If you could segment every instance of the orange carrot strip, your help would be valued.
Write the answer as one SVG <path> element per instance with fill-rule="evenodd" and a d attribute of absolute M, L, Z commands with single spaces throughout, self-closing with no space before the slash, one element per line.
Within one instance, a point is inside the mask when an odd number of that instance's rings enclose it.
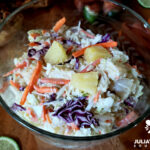
<path fill-rule="evenodd" d="M 29 92 L 29 86 L 27 86 L 24 91 L 23 95 L 20 102 L 20 105 L 24 105 L 24 104 L 26 101 L 27 96 Z"/>
<path fill-rule="evenodd" d="M 39 44 L 35 42 L 30 42 L 32 43 L 27 44 L 32 47 L 35 46 L 39 46 Z"/>
<path fill-rule="evenodd" d="M 47 121 L 51 124 L 52 124 L 52 121 L 49 116 L 47 112 L 46 117 Z"/>
<path fill-rule="evenodd" d="M 112 120 L 105 120 L 106 123 L 112 123 Z"/>
<path fill-rule="evenodd" d="M 101 91 L 98 91 L 98 92 L 94 98 L 94 102 L 95 104 L 98 100 L 101 93 Z"/>
<path fill-rule="evenodd" d="M 76 123 L 70 123 L 70 124 L 72 128 L 72 129 L 76 130 L 80 130 L 79 129 L 75 124 Z"/>
<path fill-rule="evenodd" d="M 64 17 L 62 18 L 58 21 L 56 23 L 54 27 L 53 28 L 54 31 L 56 32 L 60 31 L 59 30 L 63 25 L 66 21 L 66 18 Z"/>
<path fill-rule="evenodd" d="M 61 85 L 67 84 L 71 81 L 69 80 L 56 78 L 42 78 L 40 81 L 43 83 L 49 83 Z"/>
<path fill-rule="evenodd" d="M 50 45 L 46 40 L 44 43 L 45 46 L 49 46 Z"/>
<path fill-rule="evenodd" d="M 97 60 L 93 62 L 93 63 L 88 65 L 85 69 L 84 69 L 79 73 L 84 73 L 92 71 L 100 62 L 100 59 L 97 59 Z M 94 67 L 90 69 L 91 70 L 87 69 L 92 65 Z"/>
<path fill-rule="evenodd" d="M 43 29 L 42 32 L 43 35 L 49 31 Z"/>
<path fill-rule="evenodd" d="M 43 104 L 43 108 L 42 115 L 43 121 L 46 121 L 46 116 L 47 110 L 46 112 L 46 108 Z"/>
<path fill-rule="evenodd" d="M 86 31 L 82 29 L 81 28 L 81 32 L 83 32 L 87 37 L 94 38 L 96 36 L 92 35 Z"/>
<path fill-rule="evenodd" d="M 130 123 L 134 121 L 138 118 L 138 115 L 133 111 L 131 112 L 128 114 L 127 113 L 127 117 L 126 115 L 122 120 L 117 121 L 116 124 L 118 127 L 122 127 L 126 126 Z"/>
<path fill-rule="evenodd" d="M 42 87 L 34 86 L 34 89 L 39 93 L 56 93 L 58 90 L 58 88 L 54 87 Z"/>
<path fill-rule="evenodd" d="M 33 87 L 37 82 L 38 79 L 42 68 L 42 65 L 40 61 L 37 61 L 37 64 L 35 70 L 34 70 L 32 75 L 30 79 L 30 81 L 23 94 L 22 98 L 20 102 L 20 105 L 24 105 L 24 104 L 26 101 L 27 96 L 30 91 L 30 94 L 33 90 Z"/>
<path fill-rule="evenodd" d="M 66 53 L 69 54 L 70 54 L 73 48 L 73 46 L 71 46 L 67 49 Z"/>
<path fill-rule="evenodd" d="M 18 74 L 14 74 L 18 77 L 18 76 L 22 78 L 24 77 L 20 74 L 20 73 L 16 73 Z"/>
<path fill-rule="evenodd" d="M 0 88 L 0 93 L 1 93 L 5 92 L 6 88 L 10 85 L 9 84 L 8 82 L 4 82 L 2 86 L 2 88 Z"/>
<path fill-rule="evenodd" d="M 27 66 L 27 62 L 25 60 L 22 64 L 16 65 L 16 67 L 14 69 L 3 75 L 3 77 L 6 77 L 14 73 L 16 70 L 21 69 L 22 69 Z"/>
<path fill-rule="evenodd" d="M 88 46 L 84 48 L 82 48 L 82 49 L 77 51 L 72 54 L 74 57 L 78 57 L 84 54 L 85 50 L 90 47 L 93 46 L 102 46 L 106 48 L 115 47 L 117 46 L 117 42 L 113 41 L 108 41 L 110 42 L 100 43 L 93 45 Z"/>
<path fill-rule="evenodd" d="M 32 33 L 30 34 L 35 40 L 36 38 L 37 37 L 41 35 L 38 33 Z"/>
<path fill-rule="evenodd" d="M 29 84 L 29 92 L 31 93 L 33 90 L 33 86 L 36 84 L 40 74 L 42 67 L 42 65 L 40 61 L 37 61 L 37 64 L 35 69 L 31 77 Z"/>
<path fill-rule="evenodd" d="M 34 111 L 32 110 L 34 109 L 28 108 L 27 109 L 27 113 L 32 116 L 32 121 L 36 121 L 35 122 L 38 120 L 36 115 Z"/>
<path fill-rule="evenodd" d="M 12 86 L 18 89 L 18 91 L 20 87 L 19 83 L 13 82 L 13 80 L 10 80 L 10 82 L 11 86 Z"/>

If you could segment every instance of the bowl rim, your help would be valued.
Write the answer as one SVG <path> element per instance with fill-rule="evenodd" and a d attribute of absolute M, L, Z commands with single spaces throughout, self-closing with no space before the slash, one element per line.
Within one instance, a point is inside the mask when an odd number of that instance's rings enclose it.
<path fill-rule="evenodd" d="M 124 127 L 118 129 L 108 133 L 94 136 L 69 136 L 53 133 L 40 128 L 35 126 L 28 122 L 23 119 L 12 110 L 10 108 L 5 102 L 0 95 L 0 103 L 3 108 L 7 111 L 10 116 L 20 124 L 32 131 L 40 135 L 45 136 L 50 138 L 54 138 L 63 140 L 74 141 L 89 141 L 100 140 L 113 137 L 114 136 L 119 135 L 119 134 L 124 132 L 134 127 L 147 117 L 150 113 L 150 107 L 139 117 L 133 122 Z M 107 0 L 119 6 L 128 11 L 138 19 L 142 22 L 145 28 L 149 28 L 150 30 L 150 24 L 140 15 L 133 10 L 123 4 L 117 2 L 113 0 Z M 19 12 L 25 8 L 33 4 L 34 3 L 38 2 L 40 0 L 32 0 L 32 1 L 27 3 L 13 11 L 0 25 L 0 31 L 3 27 L 9 20 L 11 18 Z"/>

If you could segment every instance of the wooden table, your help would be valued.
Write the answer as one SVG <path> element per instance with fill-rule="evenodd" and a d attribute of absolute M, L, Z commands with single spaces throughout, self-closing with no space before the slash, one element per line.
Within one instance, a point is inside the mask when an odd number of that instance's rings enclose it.
<path fill-rule="evenodd" d="M 37 150 L 38 148 L 34 137 L 30 131 L 19 124 L 8 115 L 5 110 L 1 107 L 0 108 L 0 136 L 8 136 L 14 138 L 19 144 L 22 150 Z M 119 136 L 115 137 L 100 145 L 94 146 L 96 147 L 89 148 L 86 150 L 135 150 L 142 149 L 140 150 L 148 149 L 146 150 L 150 149 L 150 143 L 147 148 L 141 147 L 143 148 L 134 148 L 134 141 L 137 139 L 150 139 L 150 135 L 146 132 L 145 127 L 145 125 L 146 127 L 145 120 L 142 122 L 137 126 L 135 128 L 131 129 L 125 133 L 124 133 Z M 150 16 L 150 9 L 145 9 L 140 6 L 139 5 L 136 1 L 137 0 L 131 0 L 133 1 L 129 1 L 129 6 L 138 12 L 147 20 Z M 48 150 L 63 150 L 60 148 L 58 148 L 51 146 L 52 147 Z"/>

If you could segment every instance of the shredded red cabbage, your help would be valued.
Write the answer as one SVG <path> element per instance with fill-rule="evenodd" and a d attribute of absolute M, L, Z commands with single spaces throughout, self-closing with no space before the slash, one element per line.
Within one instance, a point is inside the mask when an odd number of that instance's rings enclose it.
<path fill-rule="evenodd" d="M 48 99 L 48 101 L 44 102 L 44 105 L 48 105 L 53 101 L 55 101 L 57 96 L 56 93 L 54 93 L 50 95 Z"/>
<path fill-rule="evenodd" d="M 135 99 L 134 101 L 133 97 L 129 96 L 131 97 L 128 97 L 128 98 L 124 100 L 124 104 L 126 105 L 134 108 L 136 104 Z"/>
<path fill-rule="evenodd" d="M 69 46 L 74 45 L 81 46 L 81 45 L 69 39 L 65 40 L 64 39 L 64 43 L 65 43 Z"/>
<path fill-rule="evenodd" d="M 79 62 L 79 58 L 76 58 L 75 69 L 76 70 L 80 69 L 79 68 L 80 63 Z"/>
<path fill-rule="evenodd" d="M 36 50 L 33 48 L 31 49 L 29 49 L 28 52 L 28 57 L 31 57 L 35 55 L 36 54 Z"/>
<path fill-rule="evenodd" d="M 85 99 L 83 100 L 71 100 L 69 101 L 57 110 L 53 115 L 54 116 L 56 116 L 61 119 L 68 123 L 72 123 L 73 122 L 79 127 L 84 127 L 89 128 L 91 125 L 92 123 L 94 126 L 98 126 L 99 124 L 97 120 L 96 118 L 95 120 L 93 113 L 90 112 L 85 110 L 84 105 L 85 107 Z"/>
<path fill-rule="evenodd" d="M 54 38 L 58 37 L 58 33 L 53 32 L 52 34 L 51 32 L 51 36 Z"/>
<path fill-rule="evenodd" d="M 13 111 L 27 111 L 25 110 L 27 109 L 22 106 L 18 104 L 14 103 L 11 108 Z"/>
<path fill-rule="evenodd" d="M 20 86 L 19 91 L 24 91 L 25 87 L 21 87 Z"/>
<path fill-rule="evenodd" d="M 100 43 L 108 42 L 110 39 L 110 34 L 106 33 L 102 38 L 102 41 Z"/>

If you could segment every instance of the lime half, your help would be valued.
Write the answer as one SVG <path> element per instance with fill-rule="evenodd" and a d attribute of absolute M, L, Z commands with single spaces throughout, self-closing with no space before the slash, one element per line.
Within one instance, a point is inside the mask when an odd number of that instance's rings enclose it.
<path fill-rule="evenodd" d="M 0 150 L 20 150 L 20 149 L 18 145 L 14 139 L 13 141 L 13 139 L 8 137 L 0 136 Z"/>
<path fill-rule="evenodd" d="M 139 3 L 145 8 L 150 8 L 150 0 L 138 0 Z"/>

